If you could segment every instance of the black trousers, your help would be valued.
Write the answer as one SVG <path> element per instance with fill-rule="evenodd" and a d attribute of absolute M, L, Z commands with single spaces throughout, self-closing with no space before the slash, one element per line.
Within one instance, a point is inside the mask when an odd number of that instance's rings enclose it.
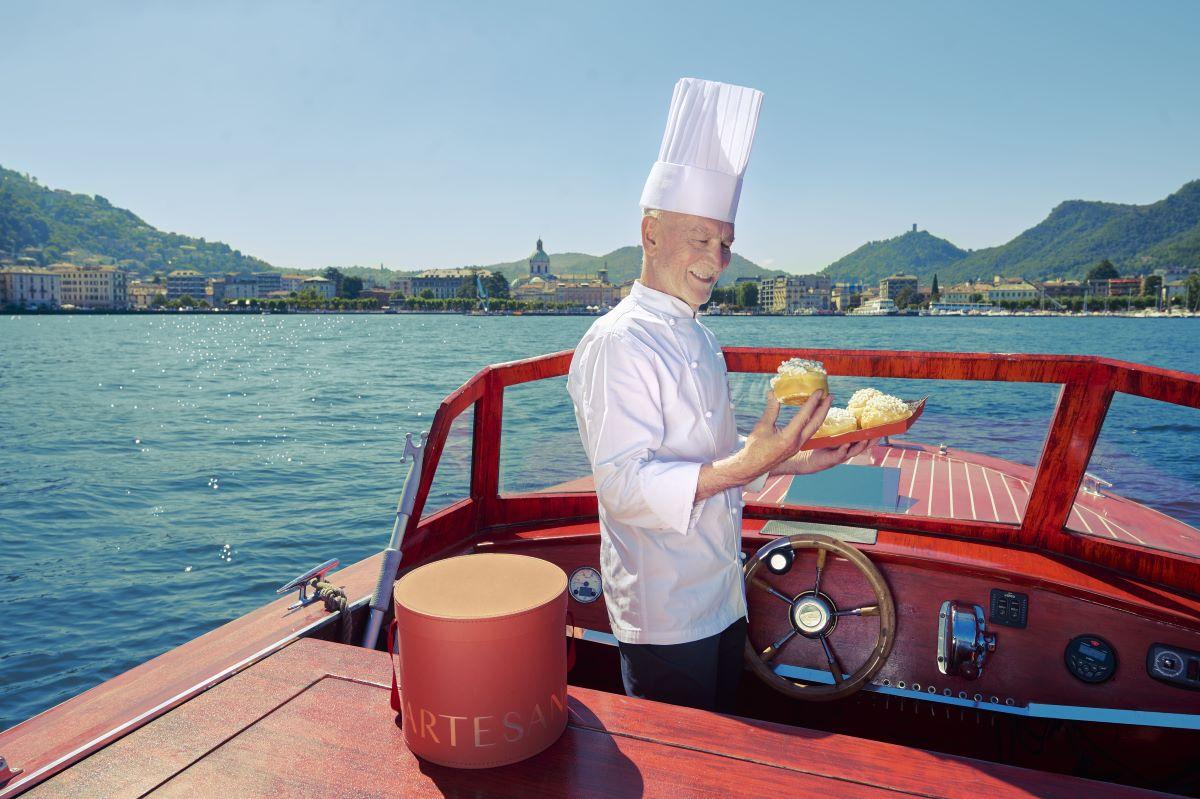
<path fill-rule="evenodd" d="M 726 713 L 736 712 L 738 686 L 742 669 L 747 623 L 742 617 L 720 633 L 692 642 L 668 645 L 619 643 L 622 677 L 626 695 Z"/>

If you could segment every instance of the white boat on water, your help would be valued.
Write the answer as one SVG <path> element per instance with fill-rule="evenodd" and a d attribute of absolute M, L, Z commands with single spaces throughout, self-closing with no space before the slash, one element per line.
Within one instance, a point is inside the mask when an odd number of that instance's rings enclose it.
<path fill-rule="evenodd" d="M 873 299 L 850 312 L 852 315 L 875 316 L 888 316 L 897 315 L 899 310 L 892 299 Z"/>

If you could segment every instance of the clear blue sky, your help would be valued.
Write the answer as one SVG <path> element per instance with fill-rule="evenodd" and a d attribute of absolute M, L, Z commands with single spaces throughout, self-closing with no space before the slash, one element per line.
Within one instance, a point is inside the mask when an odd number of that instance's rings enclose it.
<path fill-rule="evenodd" d="M 281 266 L 378 265 L 403 269 L 513 260 L 527 255 L 540 234 L 550 250 L 601 253 L 637 241 L 638 196 L 658 148 L 673 82 L 684 75 L 759 87 L 766 95 L 738 219 L 736 250 L 762 264 L 807 273 L 865 243 L 901 233 L 914 223 L 969 249 L 999 244 L 1042 219 L 1057 202 L 1073 198 L 1147 204 L 1200 176 L 1200 2 L 1040 2 L 1003 3 L 492 3 L 0 3 L 0 165 L 32 174 L 51 187 L 101 194 L 160 228 L 222 241 Z"/>

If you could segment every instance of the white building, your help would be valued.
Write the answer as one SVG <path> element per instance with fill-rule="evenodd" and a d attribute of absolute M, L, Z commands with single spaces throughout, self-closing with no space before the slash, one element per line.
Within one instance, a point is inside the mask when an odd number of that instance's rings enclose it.
<path fill-rule="evenodd" d="M 324 299 L 333 299 L 336 295 L 336 285 L 331 281 L 322 277 L 308 277 L 303 282 L 300 291 L 306 291 L 311 290 L 316 292 L 318 296 Z"/>
<path fill-rule="evenodd" d="M 16 268 L 0 272 L 0 282 L 4 286 L 0 292 L 0 303 L 25 307 L 34 307 L 57 308 L 61 303 L 61 275 L 46 269 Z"/>

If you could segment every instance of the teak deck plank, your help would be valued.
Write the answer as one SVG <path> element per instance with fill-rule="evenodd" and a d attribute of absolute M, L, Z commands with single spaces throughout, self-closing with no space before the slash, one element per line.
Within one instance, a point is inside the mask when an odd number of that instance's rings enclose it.
<path fill-rule="evenodd" d="M 408 752 L 388 701 L 390 667 L 387 654 L 315 640 L 301 640 L 120 740 L 25 795 L 38 798 L 72 796 L 140 797 L 345 796 L 662 796 L 823 795 L 831 797 L 905 795 L 996 799 L 1032 795 L 1046 798 L 1149 796 L 1150 792 L 956 757 L 845 736 L 705 712 L 574 687 L 569 688 L 569 722 L 566 734 L 539 756 L 512 766 L 476 771 L 448 769 L 419 761 Z"/>

